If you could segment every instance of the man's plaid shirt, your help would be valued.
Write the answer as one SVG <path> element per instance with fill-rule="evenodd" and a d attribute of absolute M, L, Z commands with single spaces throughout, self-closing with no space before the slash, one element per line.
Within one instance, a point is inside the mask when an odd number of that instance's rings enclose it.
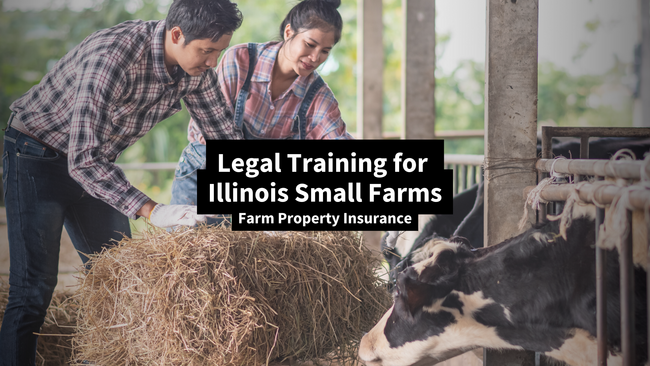
<path fill-rule="evenodd" d="M 122 171 L 113 163 L 121 153 L 149 131 L 159 122 L 181 110 L 180 98 L 184 100 L 186 107 L 202 132 L 208 139 L 242 139 L 241 131 L 235 128 L 231 111 L 226 105 L 214 70 L 210 69 L 199 76 L 191 77 L 177 66 L 172 76 L 167 72 L 164 62 L 165 21 L 130 21 L 93 33 L 61 59 L 43 79 L 9 107 L 32 135 L 67 155 L 70 175 L 91 195 L 106 202 L 131 218 L 136 218 L 135 212 L 150 199 L 130 184 Z"/>

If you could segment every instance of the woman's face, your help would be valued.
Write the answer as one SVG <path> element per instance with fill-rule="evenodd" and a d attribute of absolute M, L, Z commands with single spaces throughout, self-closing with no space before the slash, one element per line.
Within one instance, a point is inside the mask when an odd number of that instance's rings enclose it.
<path fill-rule="evenodd" d="M 335 42 L 334 31 L 324 32 L 316 28 L 297 33 L 295 35 L 288 24 L 284 34 L 286 41 L 284 45 L 284 62 L 288 62 L 294 72 L 300 76 L 307 76 L 311 73 L 326 60 Z"/>

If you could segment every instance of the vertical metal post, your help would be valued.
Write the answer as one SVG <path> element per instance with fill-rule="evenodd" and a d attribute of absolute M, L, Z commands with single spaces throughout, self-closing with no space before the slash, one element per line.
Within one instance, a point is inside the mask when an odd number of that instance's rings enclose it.
<path fill-rule="evenodd" d="M 464 164 L 460 166 L 460 176 L 459 193 L 467 189 L 467 173 L 468 167 Z"/>
<path fill-rule="evenodd" d="M 470 187 L 476 184 L 477 167 L 475 165 L 471 165 L 470 168 L 469 182 L 468 184 Z"/>
<path fill-rule="evenodd" d="M 589 136 L 581 136 L 580 149 L 580 154 L 579 158 L 582 159 L 588 159 L 589 157 Z M 582 176 L 578 174 L 574 174 L 574 182 L 579 182 L 583 180 L 585 180 L 585 176 Z"/>
<path fill-rule="evenodd" d="M 402 9 L 405 17 L 404 26 L 404 51 L 402 65 L 402 138 L 411 139 L 426 139 L 435 137 L 435 99 L 434 95 L 435 85 L 435 0 L 402 0 Z"/>
<path fill-rule="evenodd" d="M 384 60 L 383 41 L 383 33 L 382 0 L 357 0 L 358 26 L 358 42 L 357 51 L 358 59 L 357 68 L 358 72 L 357 85 L 357 136 L 362 139 L 382 139 L 383 99 L 383 64 Z M 380 247 L 381 231 L 362 231 L 363 243 L 373 252 L 380 256 Z"/>
<path fill-rule="evenodd" d="M 542 148 L 542 159 L 552 159 L 552 136 L 549 129 L 542 125 L 542 136 L 541 140 Z M 543 222 L 547 220 L 547 215 L 548 205 L 544 203 L 540 203 L 539 207 L 538 216 L 538 221 Z M 543 172 L 538 172 L 538 180 L 541 181 L 549 177 L 549 173 Z"/>
<path fill-rule="evenodd" d="M 457 193 L 458 195 L 458 164 L 454 164 L 453 167 L 453 175 L 452 190 L 454 197 Z"/>
<path fill-rule="evenodd" d="M 538 0 L 487 0 L 486 39 L 485 128 L 485 160 L 486 164 L 484 237 L 486 246 L 494 245 L 516 235 L 519 231 L 517 225 L 524 211 L 524 198 L 522 194 L 524 188 L 537 182 L 535 173 L 524 167 L 491 169 L 493 165 L 506 160 L 510 162 L 529 161 L 536 157 L 538 51 Z M 534 352 L 484 350 L 484 365 L 535 365 Z"/>
<path fill-rule="evenodd" d="M 607 357 L 608 353 L 607 342 L 607 304 L 606 300 L 607 296 L 606 285 L 606 270 L 607 252 L 596 245 L 595 251 L 596 257 L 596 275 L 597 319 L 597 358 L 598 356 L 597 366 L 607 366 Z M 595 225 L 596 235 L 596 242 L 598 242 L 599 230 L 604 221 L 604 217 L 605 213 L 603 208 L 596 207 L 596 221 Z M 601 176 L 598 180 L 602 180 Z"/>
<path fill-rule="evenodd" d="M 620 261 L 620 287 L 621 291 L 620 295 L 621 309 L 621 347 L 623 358 L 623 366 L 631 366 L 635 365 L 634 308 L 634 273 L 632 244 L 633 238 L 633 230 L 629 229 L 628 235 L 623 241 L 621 246 Z M 632 228 L 632 212 L 627 210 L 627 222 Z"/>

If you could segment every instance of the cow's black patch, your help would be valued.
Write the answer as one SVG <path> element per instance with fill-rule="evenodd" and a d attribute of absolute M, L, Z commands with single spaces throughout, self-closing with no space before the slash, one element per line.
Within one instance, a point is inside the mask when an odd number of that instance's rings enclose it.
<path fill-rule="evenodd" d="M 512 327 L 504 327 L 498 326 L 496 330 L 498 336 L 511 344 L 522 347 L 528 350 L 534 350 L 538 352 L 549 352 L 554 349 L 559 349 L 563 344 L 566 339 L 571 337 L 572 335 L 568 329 L 541 327 L 527 327 L 524 329 L 516 329 Z"/>
<path fill-rule="evenodd" d="M 495 327 L 495 326 L 509 323 L 502 306 L 496 303 L 492 303 L 485 306 L 474 312 L 472 316 L 476 321 L 486 326 L 491 327 Z"/>
<path fill-rule="evenodd" d="M 384 332 L 391 348 L 396 348 L 410 342 L 422 341 L 434 336 L 441 335 L 450 324 L 456 323 L 456 319 L 450 312 L 442 311 L 431 313 L 420 311 L 413 317 L 409 319 L 399 315 L 399 311 L 395 308 L 387 320 Z"/>
<path fill-rule="evenodd" d="M 513 325 L 506 316 L 504 308 L 499 303 L 493 303 L 485 306 L 472 314 L 476 321 L 488 327 L 495 327 L 496 333 L 500 338 L 513 345 L 542 352 L 546 352 L 560 348 L 566 338 L 570 336 L 567 329 L 551 328 L 547 326 L 539 325 L 537 326 L 529 324 L 525 327 L 518 327 Z"/>
<path fill-rule="evenodd" d="M 458 294 L 454 293 L 450 293 L 445 299 L 442 303 L 441 306 L 449 308 L 453 308 L 458 310 L 462 316 L 463 314 L 463 303 L 460 299 Z"/>

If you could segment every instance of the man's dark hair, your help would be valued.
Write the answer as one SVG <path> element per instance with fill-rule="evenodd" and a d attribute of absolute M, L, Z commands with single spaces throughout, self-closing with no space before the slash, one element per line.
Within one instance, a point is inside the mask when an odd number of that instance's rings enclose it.
<path fill-rule="evenodd" d="M 284 39 L 284 31 L 287 24 L 290 24 L 295 36 L 296 33 L 316 28 L 324 32 L 334 31 L 335 45 L 340 40 L 343 24 L 341 16 L 337 9 L 341 5 L 341 0 L 303 0 L 291 9 L 280 26 L 280 39 Z"/>
<path fill-rule="evenodd" d="M 232 33 L 241 26 L 243 17 L 235 2 L 233 3 L 228 0 L 174 0 L 169 10 L 166 20 L 166 29 L 171 30 L 174 26 L 179 26 L 182 32 L 185 40 L 185 45 L 196 39 L 209 39 L 215 43 L 222 35 Z"/>

